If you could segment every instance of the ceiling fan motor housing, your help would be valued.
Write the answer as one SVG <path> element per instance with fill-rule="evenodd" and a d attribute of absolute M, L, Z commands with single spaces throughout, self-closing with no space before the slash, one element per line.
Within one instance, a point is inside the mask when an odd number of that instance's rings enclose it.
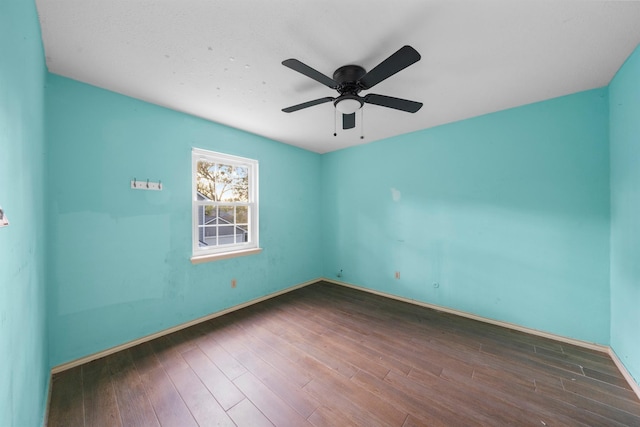
<path fill-rule="evenodd" d="M 362 67 L 357 65 L 347 65 L 339 68 L 333 73 L 333 80 L 339 84 L 337 89 L 342 95 L 347 94 L 355 95 L 363 89 L 358 84 L 359 79 L 366 74 L 366 70 Z"/>
<path fill-rule="evenodd" d="M 333 79 L 338 85 L 337 90 L 341 95 L 334 100 L 334 105 L 337 110 L 344 114 L 351 114 L 361 108 L 363 104 L 361 97 L 357 94 L 363 89 L 358 84 L 359 79 L 366 74 L 366 70 L 362 67 L 357 65 L 348 65 L 338 68 L 333 75 Z"/>

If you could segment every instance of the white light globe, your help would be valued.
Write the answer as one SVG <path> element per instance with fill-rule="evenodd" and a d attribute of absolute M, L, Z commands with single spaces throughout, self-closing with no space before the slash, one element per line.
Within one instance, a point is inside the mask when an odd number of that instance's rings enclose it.
<path fill-rule="evenodd" d="M 355 112 L 360 109 L 362 104 L 359 100 L 355 99 L 344 99 L 335 104 L 336 109 L 343 114 L 351 114 Z"/>

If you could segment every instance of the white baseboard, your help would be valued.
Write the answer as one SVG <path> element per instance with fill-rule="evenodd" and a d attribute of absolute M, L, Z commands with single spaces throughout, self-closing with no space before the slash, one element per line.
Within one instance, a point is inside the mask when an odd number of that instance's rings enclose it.
<path fill-rule="evenodd" d="M 43 427 L 47 427 L 48 423 L 51 398 L 53 384 L 52 383 L 52 374 L 50 371 L 47 384 L 47 396 L 45 404 L 44 413 L 44 418 L 42 421 L 42 425 Z"/>
<path fill-rule="evenodd" d="M 640 400 L 640 386 L 635 380 L 626 367 L 619 358 L 613 349 L 609 347 L 608 352 L 610 356 L 618 368 L 625 378 L 629 385 L 638 397 Z"/>
<path fill-rule="evenodd" d="M 112 354 L 172 333 L 238 310 L 278 296 L 320 281 L 322 279 L 314 279 L 255 299 L 246 302 L 181 324 L 137 339 L 72 361 L 55 366 L 51 370 L 51 375 L 56 374 L 75 367 Z"/>
<path fill-rule="evenodd" d="M 326 278 L 321 279 L 327 282 L 370 293 L 384 297 L 420 306 L 491 324 L 526 333 L 581 347 L 606 353 L 610 356 L 628 383 L 640 400 L 640 387 L 612 349 L 608 346 L 598 344 L 562 336 L 510 323 L 487 318 L 462 311 L 436 305 L 383 292 L 344 282 Z"/>

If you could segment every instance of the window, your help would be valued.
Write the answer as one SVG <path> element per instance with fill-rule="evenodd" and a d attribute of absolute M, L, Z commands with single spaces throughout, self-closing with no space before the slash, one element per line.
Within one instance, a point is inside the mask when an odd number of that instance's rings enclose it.
<path fill-rule="evenodd" d="M 192 152 L 193 250 L 192 262 L 196 263 L 204 261 L 259 252 L 258 239 L 258 161 L 194 148 Z"/>

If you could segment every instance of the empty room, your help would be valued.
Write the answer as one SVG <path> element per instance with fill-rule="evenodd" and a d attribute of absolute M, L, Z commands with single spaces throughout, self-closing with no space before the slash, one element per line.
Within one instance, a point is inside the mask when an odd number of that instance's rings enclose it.
<path fill-rule="evenodd" d="M 640 1 L 445 0 L 198 1 L 0 0 L 0 427 L 75 426 L 640 426 Z"/>

